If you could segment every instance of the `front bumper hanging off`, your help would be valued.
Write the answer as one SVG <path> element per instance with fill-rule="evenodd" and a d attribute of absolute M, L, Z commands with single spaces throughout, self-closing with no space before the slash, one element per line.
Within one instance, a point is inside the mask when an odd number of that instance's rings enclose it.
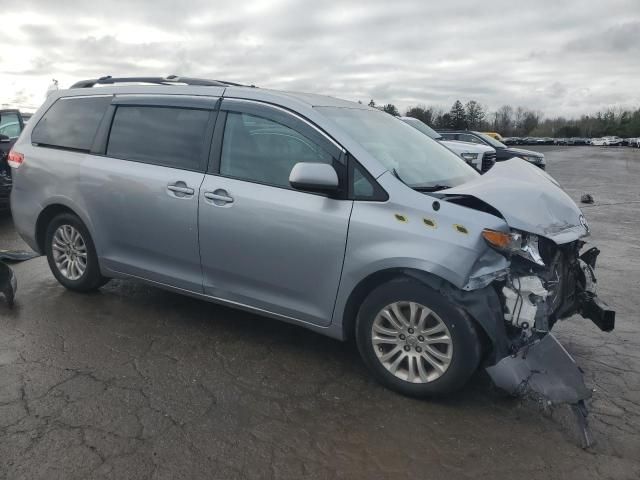
<path fill-rule="evenodd" d="M 546 407 L 559 404 L 569 404 L 576 416 L 582 435 L 582 443 L 585 448 L 591 445 L 592 441 L 587 422 L 587 411 L 585 401 L 591 398 L 592 392 L 585 384 L 582 371 L 571 356 L 551 333 L 545 332 L 529 332 L 526 342 L 520 338 L 513 344 L 515 351 L 486 370 L 496 386 L 512 395 L 533 397 Z M 578 257 L 574 263 L 565 270 L 568 277 L 563 288 L 563 303 L 558 313 L 558 318 L 565 318 L 577 313 L 590 320 L 602 330 L 606 332 L 612 331 L 615 326 L 615 312 L 597 297 L 594 270 L 599 250 L 594 247 Z M 550 323 L 546 318 L 542 325 L 551 325 L 555 322 L 555 318 Z"/>

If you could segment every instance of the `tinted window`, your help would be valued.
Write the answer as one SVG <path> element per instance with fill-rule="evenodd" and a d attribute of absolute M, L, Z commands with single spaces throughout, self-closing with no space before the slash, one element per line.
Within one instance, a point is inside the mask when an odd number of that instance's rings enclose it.
<path fill-rule="evenodd" d="M 62 98 L 56 101 L 37 124 L 32 133 L 32 142 L 45 146 L 50 146 L 85 151 L 90 151 L 97 130 L 101 120 L 111 100 L 111 96 L 106 97 Z"/>
<path fill-rule="evenodd" d="M 375 189 L 373 185 L 366 177 L 359 166 L 355 166 L 353 174 L 353 195 L 355 199 L 360 200 L 364 200 L 373 199 L 375 196 Z"/>
<path fill-rule="evenodd" d="M 319 162 L 332 164 L 333 157 L 306 137 L 294 130 L 281 124 L 264 118 L 242 113 L 228 113 L 224 136 L 221 161 L 220 174 L 228 176 L 278 186 L 290 188 L 289 181 L 290 172 L 295 164 L 301 162 Z"/>
<path fill-rule="evenodd" d="M 107 156 L 190 170 L 204 170 L 206 162 L 207 142 L 207 126 L 210 111 L 191 109 L 142 106 L 120 106 L 116 110 L 111 129 L 107 150 Z"/>
<path fill-rule="evenodd" d="M 15 113 L 2 113 L 0 120 L 0 135 L 4 135 L 9 137 L 11 139 L 17 138 L 21 131 L 19 119 L 18 115 Z"/>

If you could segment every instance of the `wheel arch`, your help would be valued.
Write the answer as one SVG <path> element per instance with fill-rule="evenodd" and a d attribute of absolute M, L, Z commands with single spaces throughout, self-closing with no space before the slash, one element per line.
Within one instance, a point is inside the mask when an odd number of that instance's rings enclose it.
<path fill-rule="evenodd" d="M 360 306 L 368 294 L 381 284 L 396 280 L 408 279 L 412 278 L 428 285 L 437 281 L 447 281 L 432 273 L 416 269 L 405 267 L 394 267 L 377 271 L 370 274 L 361 280 L 352 290 L 346 302 L 342 319 L 343 338 L 348 339 L 353 338 L 358 311 Z"/>
<path fill-rule="evenodd" d="M 490 285 L 484 288 L 472 291 L 463 291 L 445 279 L 433 273 L 417 269 L 404 267 L 386 269 L 375 272 L 362 279 L 351 292 L 345 304 L 342 320 L 342 335 L 345 340 L 354 339 L 356 320 L 360 306 L 368 294 L 381 284 L 396 280 L 413 279 L 439 292 L 460 308 L 472 321 L 481 338 L 483 350 L 487 353 L 487 360 L 492 363 L 506 354 L 507 342 L 501 306 L 498 296 L 494 288 Z"/>
<path fill-rule="evenodd" d="M 40 213 L 36 221 L 35 236 L 38 248 L 40 253 L 45 253 L 45 238 L 47 227 L 53 218 L 63 213 L 68 213 L 77 216 L 84 224 L 87 229 L 91 229 L 90 228 L 86 221 L 74 208 L 62 203 L 53 203 L 46 206 Z"/>

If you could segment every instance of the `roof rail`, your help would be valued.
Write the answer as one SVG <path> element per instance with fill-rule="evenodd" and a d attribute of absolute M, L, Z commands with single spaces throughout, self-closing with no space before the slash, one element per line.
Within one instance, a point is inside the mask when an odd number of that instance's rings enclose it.
<path fill-rule="evenodd" d="M 223 81 L 185 77 L 181 77 L 174 75 L 170 75 L 166 77 L 121 77 L 115 78 L 111 76 L 106 76 L 95 79 L 91 79 L 79 81 L 73 84 L 70 88 L 90 88 L 96 85 L 111 85 L 119 83 L 143 83 L 161 85 L 178 85 L 209 86 L 246 86 L 241 84 Z"/>

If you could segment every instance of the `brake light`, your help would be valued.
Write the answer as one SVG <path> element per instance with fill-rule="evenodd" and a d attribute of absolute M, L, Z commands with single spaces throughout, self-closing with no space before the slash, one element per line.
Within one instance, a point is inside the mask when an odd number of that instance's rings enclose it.
<path fill-rule="evenodd" d="M 22 164 L 24 161 L 24 156 L 23 154 L 13 150 L 11 150 L 8 155 L 8 157 L 7 162 L 9 166 L 15 169 L 19 168 Z"/>

